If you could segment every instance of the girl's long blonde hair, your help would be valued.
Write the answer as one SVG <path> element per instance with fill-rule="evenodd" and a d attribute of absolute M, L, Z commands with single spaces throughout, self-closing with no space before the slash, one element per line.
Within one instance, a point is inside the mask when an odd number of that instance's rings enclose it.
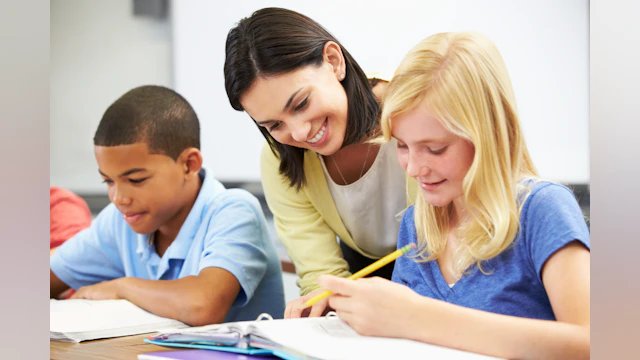
<path fill-rule="evenodd" d="M 454 258 L 454 268 L 461 274 L 474 262 L 482 269 L 481 262 L 493 258 L 509 247 L 518 232 L 521 207 L 530 190 L 521 180 L 528 178 L 537 179 L 538 175 L 532 162 L 519 124 L 514 93 L 505 64 L 493 42 L 481 34 L 471 32 L 437 33 L 421 41 L 406 56 L 397 70 L 385 93 L 381 122 L 384 140 L 389 141 L 394 117 L 414 109 L 423 102 L 449 131 L 471 142 L 475 148 L 474 159 L 463 181 L 463 197 L 469 219 L 456 228 L 459 246 Z M 418 261 L 426 261 L 439 258 L 445 249 L 453 205 L 438 207 L 428 204 L 419 193 L 415 207 L 415 223 L 418 236 Z"/>

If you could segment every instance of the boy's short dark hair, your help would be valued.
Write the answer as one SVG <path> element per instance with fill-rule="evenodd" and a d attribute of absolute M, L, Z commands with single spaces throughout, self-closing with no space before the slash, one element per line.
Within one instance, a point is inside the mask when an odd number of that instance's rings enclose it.
<path fill-rule="evenodd" d="M 148 85 L 134 88 L 123 95 L 118 99 L 105 111 L 94 137 L 94 146 L 109 146 L 128 145 L 140 142 L 146 142 L 150 152 L 162 154 L 169 156 L 176 160 L 183 150 L 191 147 L 200 149 L 200 132 L 199 121 L 195 112 L 191 106 L 181 95 L 166 87 Z"/>

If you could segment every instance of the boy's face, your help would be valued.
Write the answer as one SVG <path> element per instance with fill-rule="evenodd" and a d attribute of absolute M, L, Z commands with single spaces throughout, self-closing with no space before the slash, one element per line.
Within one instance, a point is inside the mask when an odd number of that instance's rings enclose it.
<path fill-rule="evenodd" d="M 131 145 L 109 146 L 95 146 L 94 150 L 100 173 L 108 188 L 108 194 L 110 199 L 116 206 L 126 221 L 135 232 L 142 234 L 151 234 L 163 226 L 171 225 L 173 219 L 179 216 L 188 205 L 185 194 L 186 174 L 180 160 L 174 161 L 170 156 L 159 154 L 149 154 L 147 143 L 136 143 Z"/>

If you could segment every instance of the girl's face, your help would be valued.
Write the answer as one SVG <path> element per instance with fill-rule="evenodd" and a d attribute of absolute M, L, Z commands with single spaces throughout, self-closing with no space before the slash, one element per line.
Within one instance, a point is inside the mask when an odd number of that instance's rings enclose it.
<path fill-rule="evenodd" d="M 397 139 L 397 147 L 398 160 L 409 176 L 417 180 L 421 188 L 424 199 L 433 206 L 445 206 L 462 195 L 462 183 L 473 161 L 475 152 L 473 144 L 469 141 L 453 134 L 442 125 L 427 107 L 422 104 L 412 110 L 392 119 L 392 136 Z"/>
<path fill-rule="evenodd" d="M 310 65 L 284 74 L 267 77 L 259 77 L 242 97 L 240 103 L 248 114 L 261 126 L 267 129 L 273 138 L 280 143 L 301 148 L 309 149 L 326 156 L 337 152 L 342 146 L 346 134 L 348 102 L 346 93 L 340 82 L 344 67 L 343 64 L 325 61 L 319 66 Z"/>

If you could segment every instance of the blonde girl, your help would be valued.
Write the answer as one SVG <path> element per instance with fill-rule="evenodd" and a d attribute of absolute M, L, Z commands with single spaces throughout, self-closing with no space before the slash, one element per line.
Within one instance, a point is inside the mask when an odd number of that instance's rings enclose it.
<path fill-rule="evenodd" d="M 506 358 L 589 358 L 590 343 L 590 235 L 576 199 L 567 187 L 539 179 L 528 152 L 518 118 L 514 94 L 505 65 L 495 45 L 485 36 L 475 33 L 439 33 L 423 40 L 409 52 L 396 72 L 386 92 L 381 121 L 385 141 L 396 139 L 398 160 L 409 176 L 416 179 L 421 189 L 416 204 L 405 213 L 399 232 L 398 248 L 415 241 L 419 247 L 414 256 L 397 259 L 391 282 L 379 278 L 350 281 L 329 276 L 318 278 L 321 285 L 337 293 L 328 303 L 341 317 L 358 331 L 368 335 L 399 337 Z"/>

